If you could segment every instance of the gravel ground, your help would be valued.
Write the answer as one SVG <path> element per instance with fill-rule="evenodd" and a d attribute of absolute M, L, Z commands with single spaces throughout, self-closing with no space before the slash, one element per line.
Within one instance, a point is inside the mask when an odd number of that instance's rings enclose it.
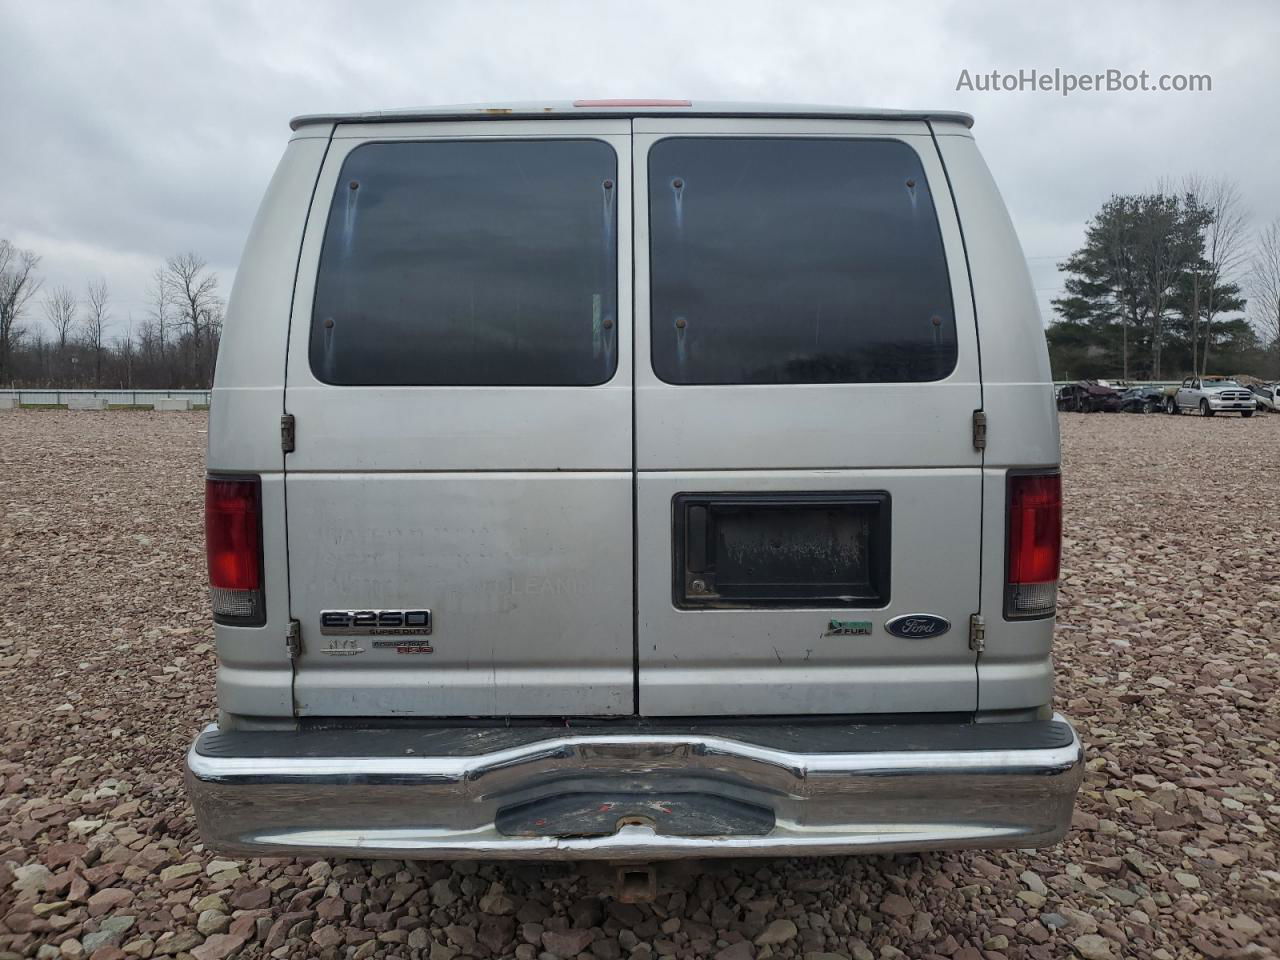
<path fill-rule="evenodd" d="M 204 414 L 19 412 L 0 419 L 0 957 L 411 957 L 632 957 L 823 957 L 1082 958 L 1273 956 L 1280 948 L 1277 770 L 1280 711 L 1274 704 L 1280 667 L 1280 538 L 1274 479 L 1280 459 L 1280 419 L 1063 414 L 1067 523 L 1059 644 L 1059 707 L 1076 719 L 1089 747 L 1089 771 L 1071 836 L 1052 850 L 738 863 L 707 868 L 650 905 L 625 905 L 593 895 L 583 876 L 560 869 L 389 861 L 220 860 L 202 851 L 181 786 L 180 761 L 193 730 L 214 716 L 214 661 L 204 593 L 201 521 Z"/>

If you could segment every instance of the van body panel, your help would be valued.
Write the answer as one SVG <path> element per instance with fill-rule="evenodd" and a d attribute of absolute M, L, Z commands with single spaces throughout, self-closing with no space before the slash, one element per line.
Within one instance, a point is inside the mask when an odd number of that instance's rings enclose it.
<path fill-rule="evenodd" d="M 279 472 L 283 466 L 278 419 L 283 411 L 287 321 L 294 292 L 294 280 L 311 196 L 327 145 L 327 139 L 310 137 L 290 141 L 270 182 L 250 230 L 228 302 L 214 378 L 209 429 L 208 466 L 213 471 Z"/>
<path fill-rule="evenodd" d="M 661 118 L 635 120 L 637 587 L 640 712 L 647 715 L 736 713 L 747 703 L 752 714 L 971 711 L 976 705 L 975 655 L 968 643 L 968 618 L 979 610 L 982 456 L 972 442 L 972 413 L 983 405 L 976 331 L 959 228 L 935 146 L 924 124 L 850 121 Z M 742 142 L 830 140 L 888 141 L 909 146 L 926 183 L 897 181 L 916 209 L 931 201 L 942 243 L 956 334 L 955 365 L 944 378 L 922 382 L 667 384 L 654 372 L 652 331 L 667 318 L 653 316 L 650 151 L 668 139 L 706 137 Z M 863 608 L 814 604 L 788 609 L 678 609 L 672 602 L 672 557 L 681 547 L 673 535 L 673 497 L 693 492 L 854 492 L 885 491 L 892 519 L 889 602 Z M 948 632 L 927 640 L 903 640 L 886 632 L 885 623 L 907 614 L 930 614 L 948 622 Z M 692 235 L 700 195 L 692 181 L 679 199 Z M 830 630 L 833 622 L 864 624 L 868 634 L 853 636 Z"/>
<path fill-rule="evenodd" d="M 690 119 L 636 119 L 636 441 L 637 470 L 808 468 L 979 466 L 983 459 L 972 443 L 972 412 L 982 406 L 980 368 L 974 318 L 960 233 L 937 152 L 923 124 L 853 121 Z M 650 326 L 648 183 L 643 173 L 652 146 L 672 136 L 790 137 L 891 139 L 911 146 L 924 169 L 943 242 L 957 336 L 957 365 L 946 378 L 934 382 L 818 383 L 775 385 L 674 385 L 662 382 L 647 361 L 651 355 Z"/>
<path fill-rule="evenodd" d="M 668 117 L 717 119 L 724 118 L 838 119 L 898 123 L 931 121 L 958 129 L 968 129 L 974 123 L 971 114 L 955 111 L 919 111 L 809 104 L 713 101 L 665 101 L 653 102 L 625 100 L 621 101 L 519 101 L 502 104 L 484 103 L 441 105 L 422 108 L 298 116 L 291 120 L 290 129 L 301 132 L 316 126 L 361 125 L 400 127 L 415 123 L 488 122 L 505 131 L 510 125 L 531 121 L 542 122 L 566 119 L 648 119 Z"/>
<path fill-rule="evenodd" d="M 421 667 L 383 667 L 369 654 L 343 659 L 319 654 L 318 612 L 338 608 L 398 607 L 422 602 L 390 587 L 434 567 L 426 545 L 410 558 L 379 557 L 373 537 L 361 544 L 375 559 L 353 565 L 332 546 L 351 534 L 351 490 L 388 492 L 401 529 L 425 531 L 431 523 L 462 544 L 455 521 L 491 531 L 485 507 L 446 481 L 464 475 L 497 492 L 502 480 L 537 491 L 510 508 L 561 517 L 575 508 L 609 533 L 583 551 L 580 536 L 533 523 L 527 529 L 556 556 L 577 553 L 566 567 L 539 573 L 532 554 L 496 560 L 471 597 L 464 577 L 434 573 L 464 608 L 498 583 L 518 582 L 525 562 L 535 582 L 574 583 L 603 568 L 635 582 L 634 595 L 601 623 L 604 606 L 519 600 L 549 626 L 539 646 L 559 627 L 604 638 L 605 648 L 581 651 L 602 658 L 582 696 L 499 642 L 488 669 L 528 678 L 527 709 L 537 713 L 674 715 L 731 709 L 728 687 L 748 682 L 762 692 L 761 712 L 788 713 L 795 699 L 769 680 L 794 655 L 814 657 L 812 620 L 870 620 L 872 637 L 825 637 L 824 672 L 814 677 L 808 712 L 908 710 L 923 700 L 937 710 L 1015 708 L 1047 700 L 1052 621 L 1006 622 L 1000 617 L 1003 568 L 1003 467 L 1057 464 L 1057 421 L 1047 397 L 1048 369 L 1042 338 L 1024 336 L 1026 303 L 1035 304 L 1013 228 L 966 126 L 935 117 L 914 120 L 663 115 L 613 119 L 338 123 L 334 128 L 305 126 L 290 144 L 255 226 L 232 304 L 294 301 L 286 388 L 266 370 L 283 359 L 244 323 L 229 323 L 211 440 L 211 467 L 258 472 L 282 464 L 273 400 L 297 419 L 298 444 L 288 458 L 293 615 L 303 625 L 303 652 L 295 667 L 300 714 L 367 712 L 379 703 L 416 714 L 476 713 L 487 685 L 433 653 Z M 617 366 L 612 378 L 597 386 L 467 386 L 330 385 L 314 375 L 308 351 L 325 229 L 345 160 L 365 143 L 566 138 L 605 141 L 617 153 Z M 944 378 L 922 382 L 713 384 L 663 382 L 653 367 L 648 158 L 654 145 L 674 137 L 895 140 L 915 152 L 942 242 L 956 331 L 956 364 Z M 881 606 L 791 609 L 679 609 L 673 601 L 674 497 L 686 493 L 853 492 L 872 489 L 889 493 L 893 520 L 890 603 Z M 884 624 L 901 613 L 929 613 L 949 621 L 940 659 L 885 633 Z M 967 645 L 967 617 L 985 612 L 988 644 L 980 662 Z M 296 293 L 266 274 L 285 272 L 288 244 L 301 245 Z M 990 424 L 985 456 L 972 443 L 972 411 L 982 408 Z M 577 477 L 560 489 L 514 479 L 544 473 Z M 344 673 L 362 690 L 363 708 L 341 704 Z M 422 505 L 446 489 L 470 514 Z M 638 655 L 639 703 L 626 703 L 626 674 Z M 635 517 L 620 493 L 634 474 Z M 979 342 L 974 302 L 984 330 L 1011 331 Z M 994 668 L 985 697 L 978 690 L 983 664 Z M 688 702 L 700 668 L 705 674 L 697 706 Z M 514 620 L 495 617 L 488 626 L 510 632 Z M 917 529 L 933 535 L 929 548 L 916 547 Z M 478 620 L 466 626 L 472 639 L 488 632 Z M 628 560 L 635 523 L 637 567 Z M 300 218 L 316 195 L 305 234 Z"/>
<path fill-rule="evenodd" d="M 645 137 L 696 134 L 702 136 L 838 136 L 885 137 L 896 139 L 929 136 L 929 124 L 923 119 L 895 120 L 801 117 L 735 117 L 731 116 L 687 117 L 672 114 L 659 117 L 636 117 L 632 122 L 632 130 L 639 144 Z"/>
<path fill-rule="evenodd" d="M 284 475 L 278 471 L 261 477 L 263 567 L 266 623 L 260 628 L 215 623 L 215 642 L 218 660 L 217 687 L 220 724 L 229 729 L 239 727 L 242 717 L 277 717 L 293 715 L 293 667 L 285 640 L 290 615 L 288 545 L 285 516 Z"/>
<path fill-rule="evenodd" d="M 981 321 L 984 406 L 988 421 L 982 563 L 985 649 L 978 663 L 979 706 L 982 711 L 1039 707 L 1051 702 L 1053 618 L 1013 621 L 1003 618 L 1005 566 L 1005 506 L 1007 469 L 1057 468 L 1060 462 L 1059 429 L 1046 343 L 1030 275 L 1014 228 L 990 171 L 971 138 L 949 137 L 938 140 L 963 226 L 976 306 Z"/>
<path fill-rule="evenodd" d="M 252 717 L 293 718 L 293 669 L 285 639 L 289 621 L 289 562 L 280 424 L 284 406 L 284 383 L 287 330 L 298 260 L 312 194 L 327 146 L 328 128 L 310 127 L 310 135 L 290 140 L 266 191 L 247 238 L 227 308 L 212 391 L 206 467 L 214 473 L 255 474 L 261 477 L 263 565 L 267 622 L 261 627 L 238 627 L 215 622 L 214 631 L 219 663 L 217 686 L 220 723 L 229 730 L 242 726 Z"/>
<path fill-rule="evenodd" d="M 293 562 L 310 574 L 293 580 L 292 605 L 305 637 L 294 693 L 299 715 L 415 716 L 589 714 L 631 713 L 633 707 L 631 472 L 350 473 L 289 474 L 289 523 L 306 531 L 306 560 Z M 316 634 L 323 610 L 431 610 L 432 626 L 420 645 L 400 647 L 398 637 L 358 636 L 332 653 L 336 638 Z"/>
<path fill-rule="evenodd" d="M 638 475 L 637 567 L 640 712 L 658 716 L 736 714 L 853 714 L 887 712 L 973 711 L 976 701 L 974 655 L 968 644 L 968 617 L 976 608 L 979 587 L 976 555 L 958 561 L 949 546 L 953 541 L 975 544 L 980 533 L 980 471 L 952 468 L 932 470 L 643 472 Z M 879 608 L 815 607 L 803 609 L 677 609 L 672 602 L 672 500 L 677 494 L 703 491 L 759 493 L 805 491 L 892 490 L 892 558 L 890 603 Z M 903 639 L 886 633 L 885 624 L 899 616 L 922 613 L 945 617 L 950 628 L 936 637 Z M 850 633 L 831 622 L 865 624 L 866 633 Z M 914 544 L 938 544 L 938 549 L 912 549 Z"/>
<path fill-rule="evenodd" d="M 1009 710 L 1041 707 L 1052 702 L 1053 684 L 1052 645 L 1055 627 L 1054 617 L 1011 621 L 1003 617 L 1006 548 L 1005 523 L 1007 470 L 999 468 L 987 469 L 984 486 L 985 516 L 999 518 L 996 523 L 989 524 L 983 543 L 982 564 L 984 574 L 982 607 L 991 613 L 986 617 L 985 648 L 978 662 L 978 703 L 981 710 Z"/>
<path fill-rule="evenodd" d="M 370 471 L 517 470 L 631 470 L 631 270 L 631 216 L 629 204 L 618 203 L 616 373 L 607 383 L 588 387 L 502 386 L 334 386 L 318 381 L 309 364 L 308 346 L 320 254 L 329 207 L 345 159 L 368 139 L 340 126 L 316 188 L 316 207 L 303 247 L 294 323 L 297 335 L 290 339 L 288 405 L 309 437 L 289 459 L 289 471 L 356 469 Z M 629 140 L 626 121 L 513 123 L 511 133 L 500 140 L 566 138 L 598 140 L 611 145 L 618 157 L 618 196 L 625 196 L 629 187 Z M 422 124 L 415 134 L 388 127 L 366 128 L 379 142 L 391 140 L 433 141 L 494 140 L 495 127 L 473 124 Z"/>
<path fill-rule="evenodd" d="M 294 687 L 298 714 L 412 716 L 630 713 L 633 708 L 631 275 L 630 141 L 627 121 L 558 122 L 503 126 L 455 123 L 401 128 L 339 128 L 320 177 L 303 249 L 288 361 L 287 410 L 297 418 L 297 448 L 287 463 L 293 611 L 303 634 Z M 312 338 L 330 331 L 313 323 L 324 246 L 331 217 L 340 217 L 339 252 L 359 256 L 361 217 L 395 216 L 378 205 L 400 203 L 393 189 L 477 189 L 453 158 L 460 145 L 603 143 L 615 159 L 606 176 L 583 188 L 603 198 L 595 223 L 616 247 L 613 274 L 601 280 L 616 292 L 616 316 L 595 318 L 596 334 L 613 351 L 614 369 L 606 382 L 591 386 L 527 385 L 379 385 L 373 369 L 369 385 L 325 383 L 313 369 Z M 344 638 L 345 652 L 319 630 L 322 612 L 372 610 L 431 610 L 432 632 L 415 647 L 375 636 Z M 340 177 L 360 149 L 390 142 L 422 152 L 352 187 Z M 358 303 L 353 314 L 336 318 L 337 334 L 360 338 L 367 326 Z M 484 335 L 494 317 L 483 312 L 485 289 L 472 289 L 481 310 L 471 327 Z M 493 182 L 493 192 L 523 190 L 517 169 L 508 182 Z M 460 223 L 458 231 L 502 227 Z"/>
<path fill-rule="evenodd" d="M 537 119 L 505 120 L 498 124 L 474 120 L 448 120 L 381 123 L 341 122 L 333 128 L 333 139 L 363 142 L 397 140 L 449 139 L 457 137 L 490 139 L 543 138 L 562 136 L 604 138 L 619 137 L 628 138 L 631 134 L 631 120 L 625 118 L 587 119 L 572 117 Z"/>
<path fill-rule="evenodd" d="M 289 473 L 334 472 L 334 451 L 340 449 L 350 469 L 364 471 L 482 471 L 631 470 L 631 390 L 629 385 L 630 371 L 620 369 L 616 381 L 597 387 L 542 388 L 538 387 L 422 387 L 352 388 L 313 384 L 289 387 L 289 412 L 307 411 L 298 431 L 306 436 L 288 462 Z M 537 434 L 541 442 L 529 442 Z"/>
<path fill-rule="evenodd" d="M 1060 462 L 1060 441 L 1047 348 L 1038 306 L 1026 260 L 1011 220 L 992 175 L 971 137 L 938 137 L 938 148 L 951 181 L 954 203 L 964 230 L 964 241 L 981 330 L 983 394 L 989 423 L 985 465 L 1012 467 L 1055 465 Z"/>

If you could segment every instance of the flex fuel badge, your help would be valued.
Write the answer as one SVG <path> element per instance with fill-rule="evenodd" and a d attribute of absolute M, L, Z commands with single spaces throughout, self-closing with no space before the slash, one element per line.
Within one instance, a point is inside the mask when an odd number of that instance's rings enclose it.
<path fill-rule="evenodd" d="M 872 632 L 872 623 L 868 621 L 842 620 L 833 619 L 829 621 L 828 628 L 823 636 L 870 636 Z"/>
<path fill-rule="evenodd" d="M 394 649 L 397 654 L 434 654 L 434 648 L 432 641 L 423 639 L 419 640 L 411 639 L 399 639 L 395 640 L 373 640 L 374 649 Z"/>

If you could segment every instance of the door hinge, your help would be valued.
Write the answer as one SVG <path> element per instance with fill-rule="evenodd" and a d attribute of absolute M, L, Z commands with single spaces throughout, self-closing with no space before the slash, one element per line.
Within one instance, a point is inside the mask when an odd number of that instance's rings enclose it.
<path fill-rule="evenodd" d="M 296 443 L 296 423 L 294 415 L 290 414 L 286 414 L 281 417 L 280 425 L 281 433 L 281 444 L 283 452 L 288 453 L 294 452 Z"/>
<path fill-rule="evenodd" d="M 984 410 L 974 410 L 972 418 L 972 440 L 974 448 L 978 450 L 985 450 L 987 443 L 987 416 Z"/>
<path fill-rule="evenodd" d="M 974 614 L 970 616 L 969 633 L 969 645 L 971 649 L 980 654 L 985 650 L 985 622 L 983 616 L 979 614 Z"/>
<path fill-rule="evenodd" d="M 286 644 L 289 655 L 291 659 L 296 659 L 300 656 L 301 650 L 301 633 L 300 622 L 295 619 L 291 619 L 288 624 L 286 632 Z"/>

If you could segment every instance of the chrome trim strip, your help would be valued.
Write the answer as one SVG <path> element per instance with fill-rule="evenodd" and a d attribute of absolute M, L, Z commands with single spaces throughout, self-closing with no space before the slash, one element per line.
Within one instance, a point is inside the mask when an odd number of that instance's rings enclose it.
<path fill-rule="evenodd" d="M 603 736 L 562 735 L 545 741 L 469 757 L 332 757 L 214 758 L 198 755 L 193 744 L 188 755 L 188 767 L 199 780 L 216 781 L 246 778 L 325 780 L 338 777 L 346 784 L 359 777 L 429 778 L 432 782 L 464 783 L 492 771 L 542 760 L 579 758 L 584 761 L 629 760 L 643 756 L 647 768 L 663 764 L 661 754 L 679 755 L 680 768 L 688 757 L 738 758 L 781 769 L 800 779 L 815 775 L 885 776 L 948 772 L 973 772 L 1006 775 L 1069 769 L 1080 751 L 1079 740 L 1065 747 L 1048 750 L 1032 750 L 826 754 L 796 754 L 718 737 L 667 735 L 611 734 Z M 605 751 L 609 748 L 621 748 L 613 758 Z"/>

